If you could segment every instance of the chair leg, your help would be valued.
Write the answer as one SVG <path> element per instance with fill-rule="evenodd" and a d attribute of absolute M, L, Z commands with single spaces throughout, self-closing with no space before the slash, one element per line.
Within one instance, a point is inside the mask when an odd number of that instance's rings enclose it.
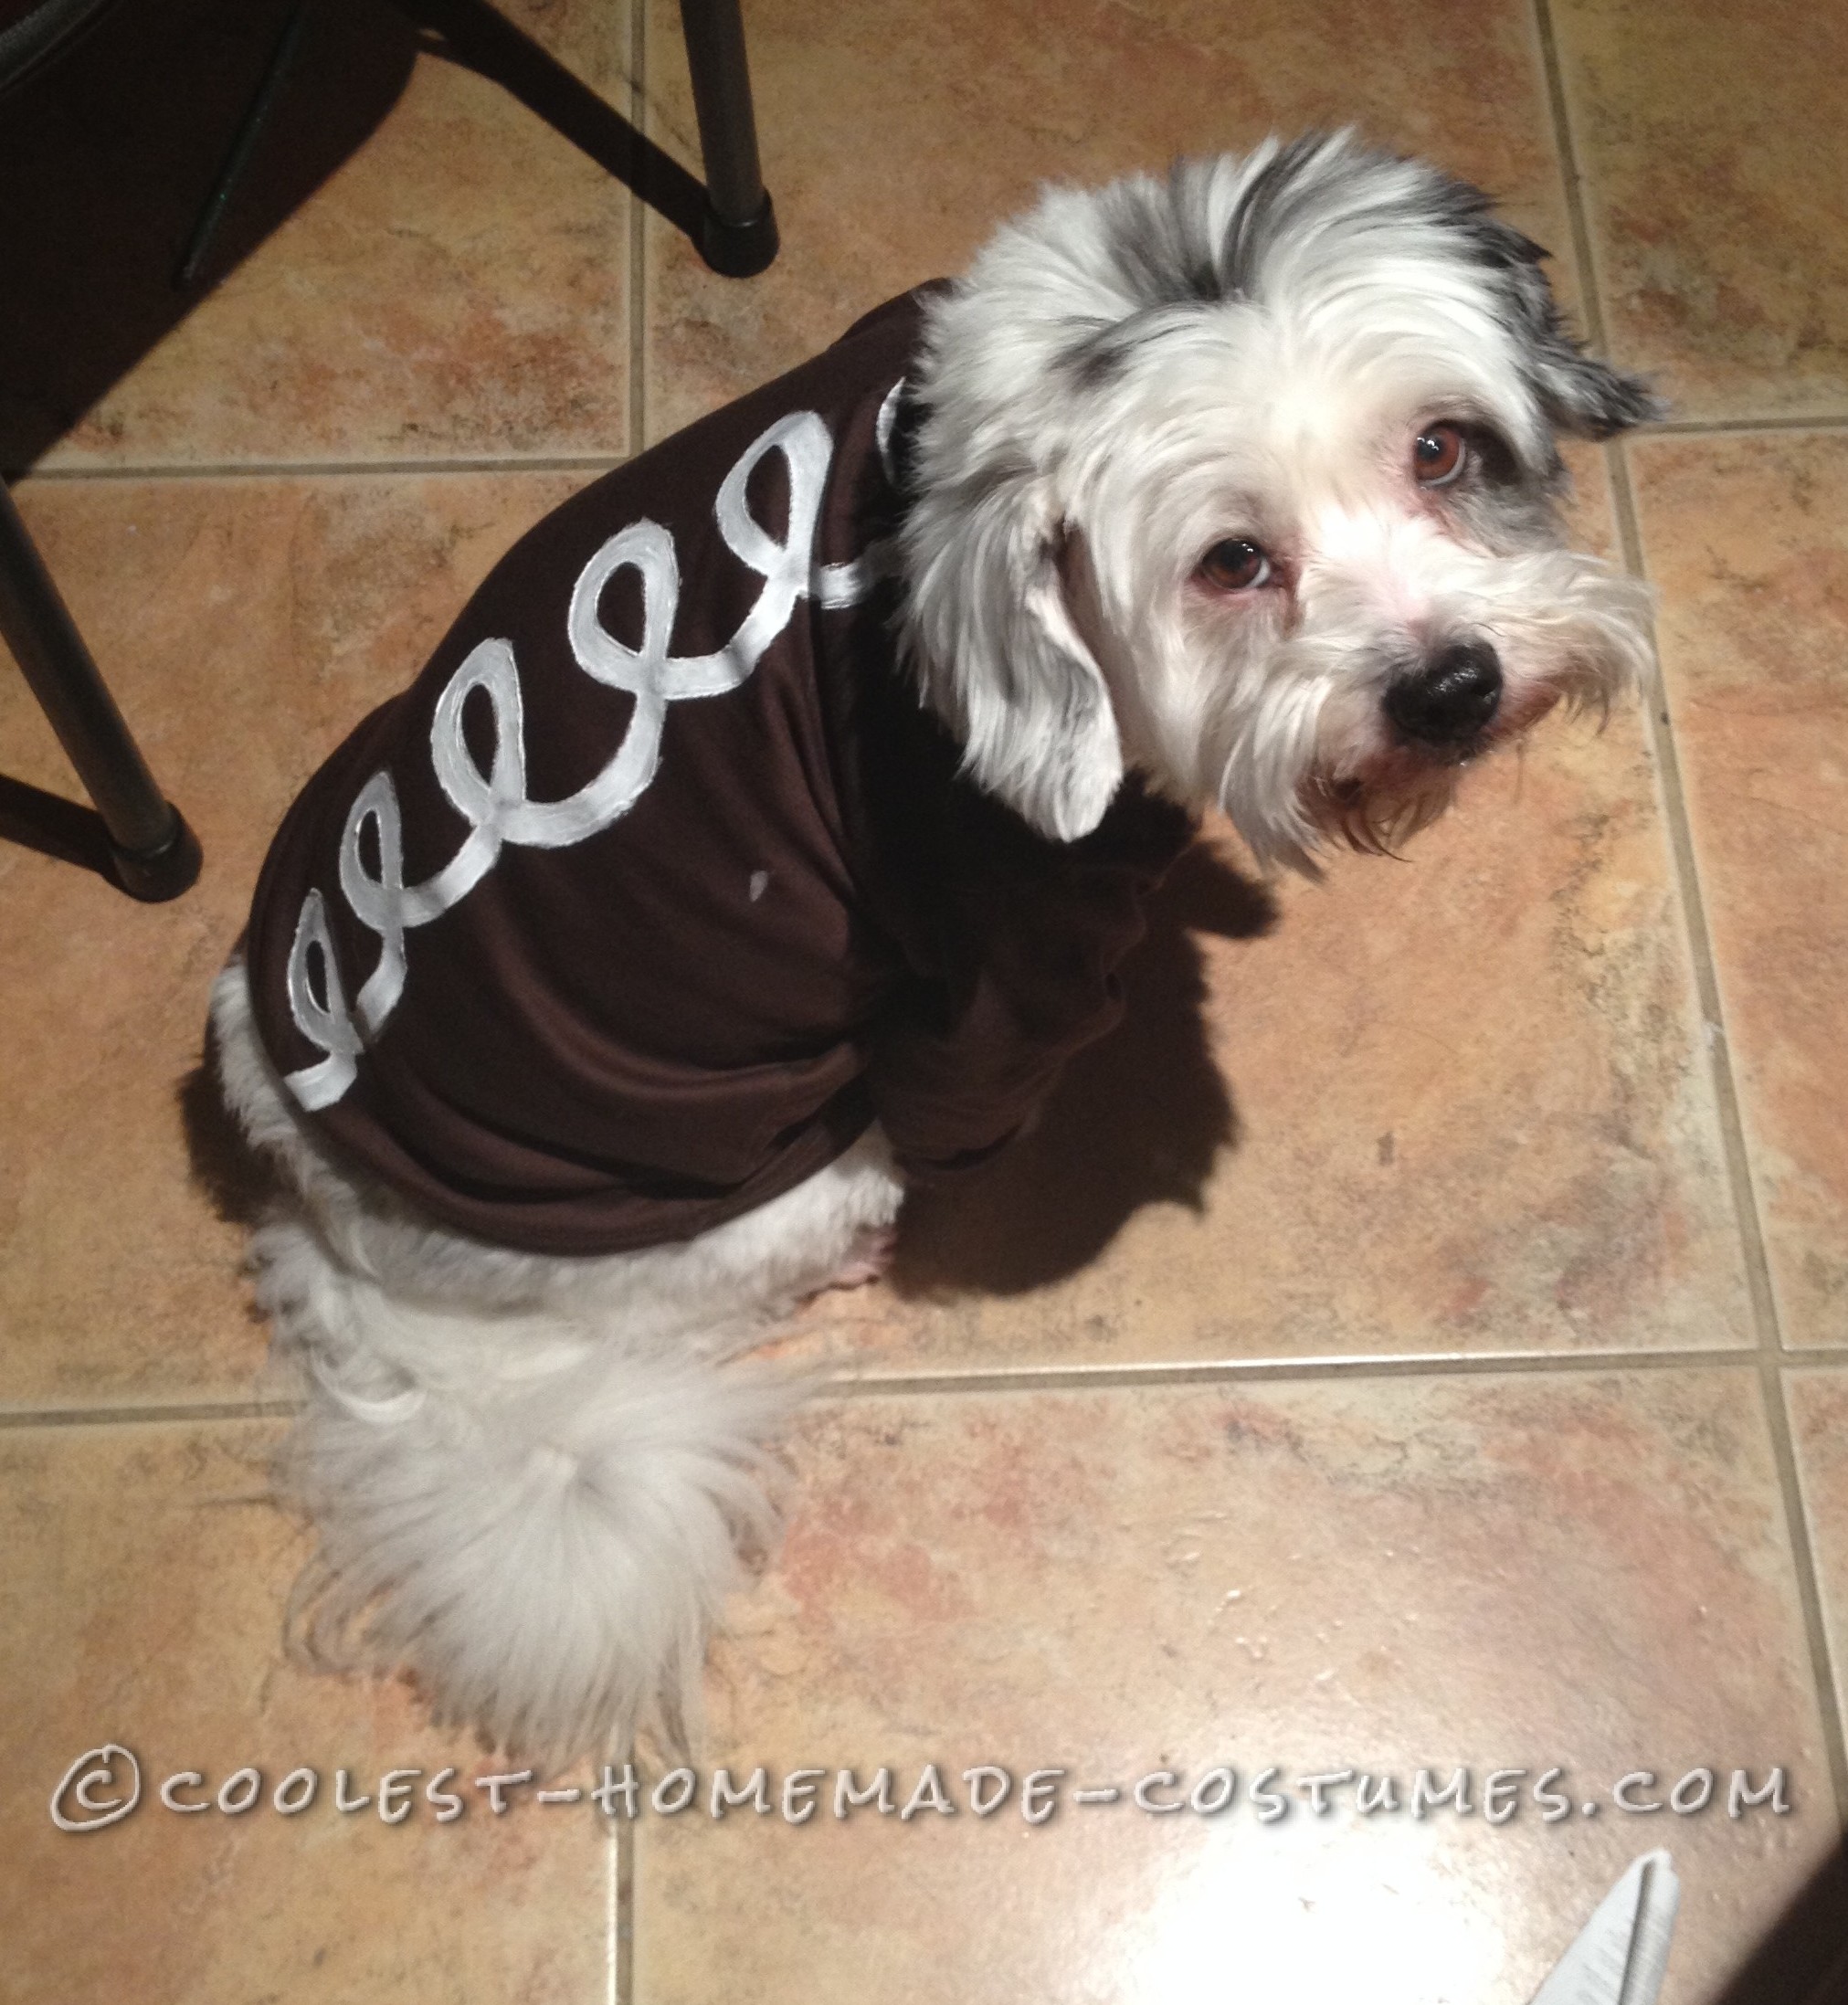
<path fill-rule="evenodd" d="M 172 281 L 175 290 L 189 290 L 195 283 L 233 197 L 247 172 L 299 52 L 308 9 L 308 0 L 297 0 L 280 30 L 263 75 L 202 208 Z"/>
<path fill-rule="evenodd" d="M 202 860 L 197 840 L 177 811 L 163 797 L 4 484 L 0 481 L 0 629 L 100 815 L 107 832 L 118 881 L 131 895 L 149 902 L 177 897 L 196 880 Z"/>
<path fill-rule="evenodd" d="M 747 278 L 764 270 L 776 258 L 779 241 L 772 204 L 762 181 L 744 38 L 738 0 L 681 0 L 681 13 L 688 54 L 708 191 L 699 248 L 708 265 L 723 275 Z"/>

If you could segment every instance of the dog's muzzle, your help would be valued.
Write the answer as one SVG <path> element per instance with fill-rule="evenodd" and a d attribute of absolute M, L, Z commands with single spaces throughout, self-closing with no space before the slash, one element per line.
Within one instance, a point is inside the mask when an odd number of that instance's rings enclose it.
<path fill-rule="evenodd" d="M 1447 645 L 1424 670 L 1391 683 L 1383 701 L 1387 716 L 1403 738 L 1418 745 L 1452 754 L 1477 744 L 1494 718 L 1502 699 L 1503 677 L 1496 651 L 1487 641 L 1473 639 Z"/>

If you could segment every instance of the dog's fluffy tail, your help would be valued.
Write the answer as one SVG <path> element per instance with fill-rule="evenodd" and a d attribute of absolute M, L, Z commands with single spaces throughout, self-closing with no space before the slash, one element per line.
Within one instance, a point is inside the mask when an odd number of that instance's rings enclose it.
<path fill-rule="evenodd" d="M 392 1297 L 329 1253 L 310 1224 L 292 1220 L 266 1227 L 252 1244 L 260 1297 L 283 1350 L 304 1367 L 310 1398 L 281 1457 L 282 1485 L 314 1518 L 322 1547 L 298 1587 L 292 1623 L 299 1644 L 323 1663 L 409 1667 L 440 1718 L 476 1725 L 506 1748 L 551 1762 L 626 1751 L 639 1724 L 681 1745 L 696 1726 L 702 1651 L 727 1594 L 774 1535 L 774 1515 L 761 1481 L 765 1442 L 797 1396 L 789 1381 L 746 1368 L 628 1349 L 554 1312 L 470 1315 L 450 1303 L 425 1309 Z"/>
<path fill-rule="evenodd" d="M 797 1187 L 689 1241 L 602 1258 L 553 1260 L 460 1240 L 350 1177 L 298 1120 L 256 1034 L 245 970 L 234 960 L 213 993 L 214 1050 L 224 1096 L 251 1142 L 286 1174 L 274 1220 L 252 1237 L 252 1265 L 280 1359 L 299 1369 L 308 1398 L 280 1460 L 281 1488 L 312 1518 L 322 1541 L 290 1610 L 295 1638 L 316 1660 L 347 1667 L 410 1668 L 439 1717 L 477 1726 L 507 1750 L 550 1762 L 626 1753 L 639 1726 L 684 1746 L 696 1725 L 702 1651 L 727 1595 L 774 1538 L 765 1445 L 807 1385 L 725 1359 L 754 1345 L 801 1295 L 825 1284 L 892 1225 L 903 1192 L 887 1142 L 875 1129 Z"/>

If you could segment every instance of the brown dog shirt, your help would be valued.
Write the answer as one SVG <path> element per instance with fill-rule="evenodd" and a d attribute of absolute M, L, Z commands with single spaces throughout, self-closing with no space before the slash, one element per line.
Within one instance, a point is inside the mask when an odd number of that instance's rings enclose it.
<path fill-rule="evenodd" d="M 597 480 L 540 523 L 492 571 L 412 686 L 369 716 L 309 784 L 278 834 L 258 884 L 246 947 L 261 1039 L 303 1113 L 334 1147 L 448 1227 L 485 1241 L 554 1254 L 597 1254 L 689 1237 L 785 1191 L 845 1150 L 875 1117 L 913 1172 L 977 1161 L 1013 1134 L 1074 1050 L 1108 1029 L 1121 1008 L 1114 968 L 1143 930 L 1142 902 L 1192 832 L 1187 816 L 1128 782 L 1094 834 L 1071 845 L 1046 840 L 958 775 L 959 751 L 895 660 L 896 593 L 885 555 L 900 511 L 901 394 L 927 295 L 913 292 L 876 310 L 822 355 Z"/>

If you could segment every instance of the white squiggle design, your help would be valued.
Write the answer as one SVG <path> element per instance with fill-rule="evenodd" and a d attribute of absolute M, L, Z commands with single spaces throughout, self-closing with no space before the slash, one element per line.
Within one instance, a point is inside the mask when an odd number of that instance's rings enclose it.
<path fill-rule="evenodd" d="M 287 969 L 287 986 L 291 1014 L 302 1034 L 327 1055 L 322 1061 L 287 1076 L 287 1082 L 304 1106 L 312 1109 L 329 1104 L 342 1096 L 355 1076 L 355 1061 L 361 1047 L 345 1003 L 321 891 L 312 888 L 305 897 L 292 941 Z M 316 997 L 312 987 L 310 954 L 319 948 L 325 998 Z"/>
<path fill-rule="evenodd" d="M 899 486 L 898 471 L 892 453 L 892 437 L 906 380 L 902 377 L 889 391 L 882 401 L 875 418 L 875 445 L 887 484 L 895 493 Z"/>
<path fill-rule="evenodd" d="M 576 580 L 567 611 L 567 634 L 576 664 L 598 682 L 635 699 L 622 741 L 602 770 L 576 794 L 550 803 L 529 798 L 522 691 L 512 643 L 494 638 L 473 648 L 441 692 L 431 721 L 431 755 L 438 784 L 470 830 L 451 860 L 420 885 L 405 883 L 402 815 L 390 772 L 380 768 L 361 787 L 344 823 L 338 861 L 340 888 L 354 915 L 380 939 L 379 959 L 349 1008 L 321 890 L 305 895 L 288 961 L 286 989 L 295 1027 L 324 1057 L 285 1076 L 298 1102 L 310 1112 L 335 1103 L 353 1083 L 364 1040 L 376 1036 L 401 998 L 407 980 L 406 934 L 455 906 L 493 867 L 504 845 L 546 849 L 575 845 L 624 816 L 656 776 L 669 704 L 727 692 L 744 683 L 807 596 L 829 609 L 854 605 L 891 564 L 892 549 L 881 542 L 850 563 L 815 565 L 812 551 L 833 445 L 825 423 L 815 412 L 794 412 L 767 427 L 726 475 L 713 504 L 717 527 L 732 553 L 764 581 L 756 599 L 730 641 L 712 655 L 675 658 L 668 651 L 679 604 L 680 576 L 672 534 L 649 519 L 627 526 L 598 548 Z M 788 472 L 788 529 L 780 542 L 751 516 L 746 493 L 751 474 L 770 451 L 782 452 Z M 603 628 L 597 610 L 607 586 L 625 567 L 639 573 L 642 602 L 642 639 L 632 649 Z M 467 699 L 479 689 L 490 705 L 495 735 L 489 772 L 481 773 L 467 744 L 462 723 Z M 884 462 L 902 383 L 887 394 L 875 424 L 876 443 Z M 379 869 L 369 871 L 360 845 L 371 823 Z M 320 993 L 310 959 L 319 953 Z"/>
<path fill-rule="evenodd" d="M 893 535 L 873 542 L 858 558 L 845 564 L 824 567 L 818 579 L 817 597 L 825 607 L 850 605 L 867 594 L 881 576 L 897 573 L 900 557 L 899 540 Z M 887 484 L 896 493 L 899 480 L 892 451 L 892 437 L 905 381 L 902 377 L 883 398 L 875 420 L 875 447 Z"/>

